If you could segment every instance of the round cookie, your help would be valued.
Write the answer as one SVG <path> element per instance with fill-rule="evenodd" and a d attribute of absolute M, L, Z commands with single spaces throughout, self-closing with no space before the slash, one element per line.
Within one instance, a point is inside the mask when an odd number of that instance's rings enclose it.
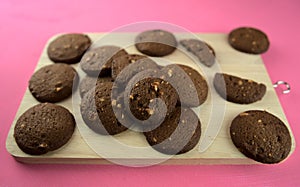
<path fill-rule="evenodd" d="M 115 80 L 121 71 L 127 66 L 132 63 L 136 63 L 135 62 L 147 57 L 142 55 L 134 54 L 126 54 L 128 55 L 123 55 L 116 58 L 115 57 L 112 63 L 112 78 Z"/>
<path fill-rule="evenodd" d="M 265 111 L 252 110 L 241 113 L 232 121 L 230 128 L 230 132 L 231 138 L 234 144 L 238 149 L 241 152 L 246 156 L 259 162 L 271 164 L 280 162 L 288 156 L 291 149 L 291 137 L 287 128 L 281 120 L 275 116 Z"/>
<path fill-rule="evenodd" d="M 90 46 L 91 45 L 91 41 L 89 37 L 88 36 L 83 34 L 74 33 L 72 34 L 65 34 L 58 37 L 52 41 L 49 45 L 47 49 L 47 52 L 48 56 L 52 61 L 60 63 L 67 63 L 69 64 L 78 63 L 83 55 Z"/>
<path fill-rule="evenodd" d="M 114 135 L 122 132 L 128 129 L 127 127 L 122 125 L 118 120 L 120 116 L 116 116 L 112 106 L 121 103 L 121 101 L 113 100 L 111 98 L 113 83 L 111 82 L 104 82 L 96 85 L 95 90 L 91 89 L 88 93 L 86 93 L 81 102 L 80 108 L 82 117 L 87 126 L 97 133 L 105 135 Z M 126 117 L 128 116 L 123 113 L 123 108 L 119 108 L 118 115 Z"/>
<path fill-rule="evenodd" d="M 92 76 L 100 77 L 104 77 L 111 76 L 112 63 L 113 59 L 123 55 L 126 55 L 127 53 L 125 50 L 117 46 L 102 46 L 90 50 L 85 53 L 80 62 L 80 65 L 83 71 L 89 75 Z"/>
<path fill-rule="evenodd" d="M 185 39 L 180 41 L 180 44 L 199 59 L 199 61 L 208 67 L 211 67 L 215 62 L 215 53 L 212 47 L 206 43 L 200 40 L 194 39 Z"/>
<path fill-rule="evenodd" d="M 216 90 L 219 95 L 228 101 L 240 104 L 249 104 L 258 101 L 262 99 L 266 92 L 266 87 L 264 84 L 255 82 L 251 80 L 245 79 L 231 75 L 222 73 L 216 73 L 214 79 L 213 83 Z"/>
<path fill-rule="evenodd" d="M 24 152 L 28 154 L 35 155 L 39 155 L 44 154 L 50 151 L 53 151 L 61 147 L 68 142 L 72 135 L 74 131 L 76 123 L 74 118 L 72 114 L 65 108 L 61 106 L 49 103 L 41 103 L 30 108 L 21 115 L 18 119 L 15 126 L 14 131 L 14 137 L 19 148 Z"/>
<path fill-rule="evenodd" d="M 269 47 L 269 41 L 267 35 L 263 32 L 257 29 L 249 27 L 240 27 L 231 31 L 228 37 L 229 44 L 235 49 L 242 52 L 253 54 L 259 54 L 263 53 L 267 51 Z"/>
<path fill-rule="evenodd" d="M 180 154 L 185 153 L 189 151 L 195 147 L 198 143 L 201 135 L 201 125 L 200 121 L 195 113 L 191 109 L 187 108 L 183 108 L 177 107 L 171 115 L 167 116 L 163 123 L 155 129 L 144 133 L 149 144 L 156 150 L 165 154 Z"/>
<path fill-rule="evenodd" d="M 109 82 L 113 82 L 113 79 L 110 77 L 97 77 L 99 78 L 95 77 L 88 76 L 84 77 L 81 81 L 79 85 L 79 92 L 81 97 L 82 97 L 91 89 L 98 83 Z"/>
<path fill-rule="evenodd" d="M 188 66 L 177 64 L 174 64 L 166 66 L 160 71 L 162 71 L 164 75 L 162 78 L 167 80 L 167 81 L 172 83 L 172 84 L 178 91 L 179 98 L 178 103 L 179 105 L 191 107 L 195 107 L 199 106 L 205 102 L 207 98 L 208 94 L 208 86 L 206 81 L 201 74 L 194 69 Z M 168 79 L 172 79 L 172 81 L 170 80 Z"/>
<path fill-rule="evenodd" d="M 77 87 L 78 81 L 78 75 L 74 68 L 69 65 L 61 63 L 54 64 L 48 65 L 41 68 L 33 74 L 29 81 L 29 89 L 32 94 L 38 101 L 43 102 L 50 102 L 52 103 L 61 101 L 72 95 L 72 89 Z"/>
<path fill-rule="evenodd" d="M 175 108 L 178 98 L 176 90 L 170 84 L 170 83 L 159 78 L 159 74 L 155 71 L 145 71 L 138 74 L 133 77 L 128 84 L 130 86 L 127 86 L 124 93 L 125 99 L 129 96 L 129 101 L 124 103 L 126 108 L 130 110 L 133 116 L 139 120 L 143 125 L 147 124 L 144 128 L 150 128 L 157 125 L 164 119 L 165 115 L 169 115 Z M 152 72 L 155 77 L 151 76 Z"/>
<path fill-rule="evenodd" d="M 177 42 L 175 36 L 171 33 L 167 31 L 163 30 L 149 30 L 141 33 L 136 37 L 135 41 L 135 45 L 137 49 L 138 50 L 142 53 L 150 56 L 154 56 L 158 57 L 165 56 L 172 53 L 176 48 L 177 46 Z"/>

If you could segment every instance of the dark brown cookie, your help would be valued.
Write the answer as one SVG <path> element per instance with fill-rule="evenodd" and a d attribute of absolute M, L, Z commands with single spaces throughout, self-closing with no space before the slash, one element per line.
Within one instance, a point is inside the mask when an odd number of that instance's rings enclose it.
<path fill-rule="evenodd" d="M 158 70 L 159 68 L 157 64 L 152 60 L 149 58 L 142 58 L 132 63 L 131 63 L 124 68 L 118 75 L 115 80 L 115 84 L 116 84 L 118 88 L 125 88 L 132 77 L 137 74 L 143 71 L 148 70 Z"/>
<path fill-rule="evenodd" d="M 200 121 L 195 113 L 191 109 L 187 108 L 183 108 L 177 107 L 171 115 L 167 116 L 163 123 L 155 129 L 151 131 L 145 132 L 144 133 L 149 144 L 156 150 L 163 153 L 168 154 L 180 154 L 185 153 L 189 151 L 195 147 L 198 143 L 201 135 L 201 125 Z"/>
<path fill-rule="evenodd" d="M 178 104 L 184 106 L 192 107 L 196 107 L 204 103 L 207 98 L 208 94 L 208 86 L 206 81 L 201 75 L 201 74 L 194 69 L 188 66 L 176 64 L 172 64 L 165 67 L 160 71 L 162 71 L 164 75 L 162 78 L 166 80 L 171 83 L 173 87 L 177 90 L 179 96 L 179 100 Z"/>
<path fill-rule="evenodd" d="M 113 79 L 110 77 L 93 77 L 88 76 L 84 77 L 81 81 L 79 85 L 79 90 L 81 98 L 82 97 L 91 89 L 98 83 L 107 82 L 113 82 Z"/>
<path fill-rule="evenodd" d="M 112 97 L 112 90 L 113 82 L 104 82 L 96 85 L 95 90 L 91 89 L 88 93 L 86 93 L 81 102 L 81 111 L 82 117 L 88 127 L 99 134 L 108 135 L 108 134 L 113 135 L 120 133 L 128 129 L 126 126 L 121 125 L 116 116 L 112 106 L 116 106 L 123 101 L 112 100 L 111 95 Z M 123 107 L 120 107 L 118 112 L 115 112 L 122 117 L 122 116 L 126 117 L 128 116 L 121 112 L 123 111 Z"/>
<path fill-rule="evenodd" d="M 115 80 L 119 74 L 124 68 L 130 64 L 140 60 L 140 59 L 147 58 L 146 56 L 135 54 L 126 54 L 128 55 L 123 55 L 113 59 L 112 66 L 112 78 Z"/>
<path fill-rule="evenodd" d="M 128 85 L 125 90 L 125 98 L 129 97 L 128 103 L 125 102 L 125 107 L 127 103 L 130 110 L 133 116 L 142 122 L 146 120 L 145 124 L 150 124 L 154 126 L 160 123 L 166 115 L 169 115 L 175 108 L 178 98 L 177 92 L 168 82 L 163 80 L 159 78 L 148 76 L 145 71 L 134 76 L 130 81 Z"/>
<path fill-rule="evenodd" d="M 78 83 L 78 75 L 74 68 L 69 65 L 61 63 L 55 63 L 57 64 L 48 65 L 41 68 L 33 74 L 29 82 L 29 89 L 32 94 L 38 101 L 43 102 L 50 102 L 52 103 L 61 101 L 72 95 L 72 89 L 75 89 Z"/>
<path fill-rule="evenodd" d="M 49 57 L 52 61 L 60 63 L 66 63 L 70 64 L 74 63 L 78 63 L 85 52 L 90 46 L 91 42 L 90 38 L 86 35 L 82 34 L 78 34 L 74 33 L 75 34 L 65 34 L 58 37 L 49 44 L 47 51 Z"/>
<path fill-rule="evenodd" d="M 200 62 L 209 67 L 211 67 L 215 62 L 215 53 L 212 47 L 206 43 L 200 40 L 194 39 L 185 39 L 180 41 L 180 44 L 190 52 L 198 58 Z"/>
<path fill-rule="evenodd" d="M 247 104 L 255 102 L 262 99 L 266 92 L 266 87 L 264 84 L 255 82 L 251 80 L 245 79 L 231 75 L 227 74 L 216 73 L 214 79 L 213 83 L 215 88 L 219 95 L 228 101 L 241 104 Z"/>
<path fill-rule="evenodd" d="M 291 137 L 287 128 L 281 120 L 275 116 L 265 111 L 252 110 L 241 113 L 233 120 L 231 124 L 230 131 L 231 138 L 235 146 L 246 156 L 259 162 L 271 164 L 280 162 L 288 156 L 291 149 Z"/>
<path fill-rule="evenodd" d="M 209 49 L 209 52 L 213 54 L 215 57 L 216 55 L 216 54 L 213 48 L 207 43 L 205 43 Z"/>
<path fill-rule="evenodd" d="M 149 30 L 141 33 L 136 37 L 135 41 L 135 45 L 138 50 L 142 53 L 151 56 L 155 56 L 159 57 L 164 56 L 170 54 L 175 50 L 177 46 L 177 42 L 175 36 L 171 33 L 167 31 L 163 30 Z"/>
<path fill-rule="evenodd" d="M 53 151 L 61 147 L 68 142 L 72 135 L 74 131 L 76 123 L 74 117 L 68 110 L 61 106 L 49 103 L 43 103 L 34 106 L 30 108 L 21 115 L 17 121 L 14 130 L 14 137 L 19 148 L 27 154 L 38 155 L 44 154 L 50 151 Z"/>
<path fill-rule="evenodd" d="M 259 54 L 263 53 L 267 51 L 269 47 L 269 41 L 267 35 L 263 32 L 257 29 L 249 27 L 240 27 L 230 32 L 228 39 L 230 45 L 235 49 L 242 52 L 253 54 Z"/>
<path fill-rule="evenodd" d="M 123 49 L 117 46 L 103 46 L 90 50 L 85 53 L 80 62 L 80 65 L 83 71 L 89 75 L 92 76 L 100 77 L 104 77 L 111 76 L 112 62 L 114 58 L 127 54 L 127 52 Z"/>

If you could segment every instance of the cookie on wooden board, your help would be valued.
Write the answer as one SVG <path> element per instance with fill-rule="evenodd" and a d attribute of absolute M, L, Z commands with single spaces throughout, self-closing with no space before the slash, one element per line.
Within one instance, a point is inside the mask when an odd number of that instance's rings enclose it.
<path fill-rule="evenodd" d="M 86 35 L 78 33 L 72 33 L 68 34 L 64 34 L 60 36 L 59 36 L 50 43 L 47 49 L 47 53 L 49 58 L 53 61 L 57 63 L 65 63 L 69 64 L 78 63 L 83 55 L 86 51 L 91 45 L 91 41 L 89 37 Z"/>
<path fill-rule="evenodd" d="M 146 57 L 138 60 L 127 65 L 122 71 L 118 73 L 117 77 L 115 77 L 115 83 L 119 89 L 123 88 L 125 88 L 132 77 L 141 72 L 147 70 L 158 70 L 159 68 L 159 66 L 151 59 Z"/>
<path fill-rule="evenodd" d="M 170 32 L 163 30 L 158 30 L 148 30 L 141 33 L 136 37 L 135 41 L 135 45 L 138 51 L 139 51 L 144 54 L 151 56 L 161 57 L 164 56 L 171 54 L 176 49 L 177 45 L 177 41 L 174 35 Z"/>
<path fill-rule="evenodd" d="M 73 88 L 75 89 L 78 83 L 78 74 L 74 68 L 67 64 L 59 63 L 48 65 L 41 68 L 33 74 L 29 81 L 29 89 L 31 93 L 38 101 L 43 102 L 49 102 L 53 103 L 61 101 L 67 98 L 72 95 Z"/>
<path fill-rule="evenodd" d="M 112 106 L 120 103 L 123 101 L 112 100 L 111 96 L 112 92 L 113 82 L 104 82 L 96 85 L 95 90 L 91 89 L 88 93 L 86 93 L 81 102 L 80 108 L 82 117 L 87 126 L 97 133 L 105 135 L 113 135 L 118 134 L 128 129 L 123 125 L 118 121 L 118 117 L 115 113 Z M 124 108 L 120 107 L 119 110 L 118 115 L 122 116 L 123 112 Z M 128 115 L 123 115 L 125 118 Z"/>
<path fill-rule="evenodd" d="M 246 156 L 259 162 L 264 163 L 270 164 L 277 163 L 282 161 L 288 156 L 291 149 L 291 137 L 289 131 L 283 122 L 278 118 L 272 114 L 265 111 L 253 110 L 247 111 L 241 113 L 233 119 L 230 128 L 230 132 L 231 138 L 234 144 L 238 149 L 241 152 Z"/>
<path fill-rule="evenodd" d="M 241 27 L 235 29 L 229 33 L 228 40 L 230 45 L 235 49 L 242 52 L 253 54 L 260 54 L 265 52 L 268 50 L 270 43 L 268 38 L 266 34 L 260 30 L 256 29 L 257 28 L 245 27 Z"/>
<path fill-rule="evenodd" d="M 148 58 L 146 56 L 135 54 L 126 54 L 128 55 L 123 55 L 116 58 L 115 57 L 112 63 L 112 78 L 115 80 L 120 73 L 124 68 L 130 64 L 134 63 L 144 58 Z"/>
<path fill-rule="evenodd" d="M 258 83 L 252 80 L 246 79 L 231 75 L 223 73 L 216 73 L 214 79 L 213 83 L 216 90 L 219 95 L 228 101 L 241 104 L 249 104 L 258 101 L 262 99 L 266 92 L 266 87 L 263 83 Z"/>
<path fill-rule="evenodd" d="M 112 66 L 112 62 L 114 58 L 127 54 L 127 52 L 123 49 L 117 46 L 109 45 L 105 46 L 103 46 L 92 49 L 86 52 L 82 58 L 80 62 L 81 69 L 87 74 L 90 76 L 103 77 L 111 76 Z"/>
<path fill-rule="evenodd" d="M 86 76 L 80 81 L 79 88 L 80 96 L 82 97 L 91 89 L 98 83 L 107 82 L 113 82 L 113 79 L 110 77 L 93 77 L 86 75 L 88 76 Z"/>
<path fill-rule="evenodd" d="M 28 154 L 35 155 L 39 155 L 44 154 L 50 151 L 53 151 L 61 147 L 66 144 L 71 137 L 74 131 L 76 123 L 74 118 L 72 114 L 65 108 L 61 106 L 49 103 L 42 103 L 34 106 L 25 111 L 18 119 L 15 126 L 14 131 L 14 137 L 19 148 L 23 151 Z"/>
<path fill-rule="evenodd" d="M 215 62 L 215 53 L 212 47 L 206 43 L 200 40 L 194 39 L 185 39 L 180 41 L 180 44 L 199 59 L 200 62 L 209 67 L 211 67 Z"/>
<path fill-rule="evenodd" d="M 156 150 L 163 153 L 168 154 L 180 154 L 185 153 L 191 150 L 198 144 L 201 134 L 201 125 L 200 121 L 195 113 L 191 109 L 187 108 L 183 108 L 177 107 L 164 121 L 160 126 L 153 130 L 144 133 L 149 144 Z"/>
<path fill-rule="evenodd" d="M 172 64 L 162 68 L 161 71 L 163 75 L 161 78 L 165 79 L 171 83 L 173 87 L 177 90 L 179 97 L 178 104 L 184 106 L 191 107 L 195 107 L 199 106 L 205 102 L 207 98 L 208 94 L 208 86 L 206 81 L 201 74 L 194 69 L 190 67 L 185 65 L 176 64 Z"/>

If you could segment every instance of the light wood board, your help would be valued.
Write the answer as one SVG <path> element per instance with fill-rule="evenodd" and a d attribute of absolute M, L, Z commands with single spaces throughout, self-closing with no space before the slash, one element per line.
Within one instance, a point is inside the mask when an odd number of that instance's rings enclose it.
<path fill-rule="evenodd" d="M 172 54 L 163 58 L 169 61 L 175 63 L 185 64 L 193 67 L 200 71 L 206 78 L 211 86 L 213 77 L 215 72 L 223 72 L 254 80 L 266 84 L 267 88 L 266 94 L 262 100 L 252 104 L 242 105 L 226 102 L 218 96 L 213 87 L 210 87 L 208 99 L 204 104 L 194 110 L 200 118 L 202 125 L 202 135 L 198 145 L 190 152 L 165 159 L 165 155 L 157 152 L 151 148 L 149 155 L 154 155 L 156 157 L 144 155 L 135 157 L 128 151 L 124 151 L 122 154 L 110 156 L 100 156 L 88 145 L 103 144 L 109 144 L 110 139 L 106 136 L 96 134 L 86 127 L 80 116 L 79 109 L 78 91 L 71 97 L 61 102 L 57 103 L 69 109 L 76 116 L 77 126 L 75 131 L 70 141 L 60 149 L 41 156 L 34 156 L 26 154 L 20 150 L 16 144 L 13 136 L 13 132 L 16 121 L 21 114 L 29 108 L 38 103 L 32 96 L 27 88 L 26 91 L 10 130 L 7 138 L 6 145 L 8 152 L 18 161 L 29 163 L 56 163 L 97 164 L 108 164 L 115 163 L 125 165 L 149 165 L 156 162 L 160 164 L 259 164 L 241 154 L 234 146 L 230 138 L 229 127 L 232 119 L 240 113 L 246 110 L 265 110 L 279 117 L 289 128 L 292 138 L 292 145 L 291 154 L 295 148 L 295 141 L 287 120 L 282 109 L 272 84 L 260 55 L 252 55 L 239 52 L 230 47 L 228 43 L 226 34 L 198 34 L 192 35 L 184 33 L 175 33 L 178 40 L 185 38 L 197 37 L 211 45 L 214 49 L 216 53 L 217 63 L 211 68 L 193 63 L 196 59 L 185 51 L 182 46 Z M 99 45 L 115 45 L 124 46 L 129 53 L 135 53 L 140 54 L 132 44 L 137 33 L 114 33 L 108 35 L 104 33 L 87 33 L 96 44 L 92 47 Z M 146 141 L 142 133 L 134 132 L 129 130 L 113 137 L 113 139 L 126 145 L 136 148 L 149 146 Z M 48 42 L 43 51 L 40 59 L 35 70 L 52 63 L 47 55 L 47 45 L 57 36 L 53 36 Z M 71 65 L 76 68 L 79 73 L 81 80 L 85 74 L 80 70 L 79 64 Z M 216 112 L 214 109 L 219 107 L 223 107 L 225 112 Z M 218 127 L 220 127 L 219 133 L 214 140 L 214 133 L 218 131 Z M 161 163 L 161 159 L 166 161 Z"/>

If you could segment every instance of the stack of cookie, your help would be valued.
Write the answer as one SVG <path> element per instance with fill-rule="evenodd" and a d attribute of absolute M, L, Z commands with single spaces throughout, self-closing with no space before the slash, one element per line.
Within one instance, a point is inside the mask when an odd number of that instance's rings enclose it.
<path fill-rule="evenodd" d="M 37 155 L 44 154 L 50 151 L 53 151 L 61 147 L 69 141 L 74 131 L 76 123 L 73 115 L 65 108 L 57 104 L 53 104 L 64 100 L 70 97 L 77 86 L 79 78 L 75 69 L 70 64 L 78 63 L 85 52 L 91 46 L 91 41 L 88 36 L 81 34 L 66 34 L 60 36 L 50 43 L 48 49 L 48 57 L 55 63 L 43 67 L 34 73 L 29 81 L 29 90 L 34 98 L 41 103 L 30 108 L 21 115 L 17 121 L 14 131 L 14 136 L 17 144 L 21 150 L 28 154 Z"/>
<path fill-rule="evenodd" d="M 123 132 L 129 128 L 144 132 L 147 140 L 156 150 L 168 154 L 178 154 L 186 152 L 192 149 L 199 142 L 201 131 L 201 123 L 197 116 L 189 107 L 197 107 L 204 103 L 208 94 L 208 86 L 204 77 L 191 67 L 182 65 L 176 65 L 160 66 L 152 59 L 148 56 L 162 57 L 171 54 L 177 47 L 177 41 L 174 35 L 168 31 L 160 30 L 150 30 L 139 34 L 136 38 L 135 45 L 137 50 L 145 55 L 133 54 L 129 54 L 123 49 L 117 46 L 107 45 L 91 49 L 85 53 L 81 60 L 80 65 L 81 69 L 86 73 L 86 77 L 82 80 L 79 86 L 80 94 L 82 96 L 81 107 L 82 118 L 89 128 L 102 135 L 114 135 Z"/>

